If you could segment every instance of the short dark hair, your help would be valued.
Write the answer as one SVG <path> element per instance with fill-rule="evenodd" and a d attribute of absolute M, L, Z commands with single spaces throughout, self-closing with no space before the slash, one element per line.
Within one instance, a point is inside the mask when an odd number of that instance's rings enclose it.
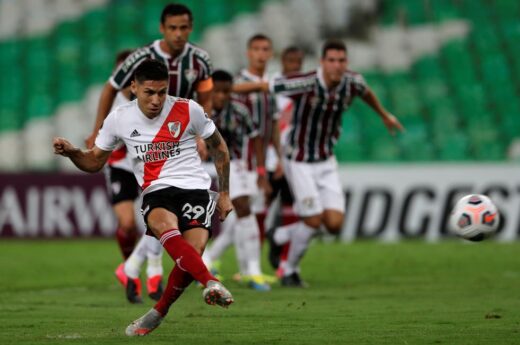
<path fill-rule="evenodd" d="M 186 6 L 182 4 L 175 3 L 171 3 L 167 5 L 166 5 L 163 10 L 161 16 L 161 23 L 164 24 L 167 16 L 173 16 L 188 15 L 190 23 L 191 22 L 193 22 L 193 16 L 191 10 Z"/>
<path fill-rule="evenodd" d="M 288 54 L 295 53 L 299 53 L 303 54 L 304 53 L 302 49 L 296 46 L 290 46 L 286 48 L 282 51 L 281 58 L 284 59 Z"/>
<path fill-rule="evenodd" d="M 272 42 L 270 38 L 264 34 L 260 33 L 257 33 L 248 39 L 247 44 L 248 49 L 254 41 L 263 40 L 265 40 L 272 44 Z"/>
<path fill-rule="evenodd" d="M 232 84 L 233 80 L 233 76 L 228 72 L 224 70 L 215 70 L 212 75 L 212 80 L 214 81 L 231 82 Z"/>
<path fill-rule="evenodd" d="M 322 50 L 322 58 L 324 58 L 325 57 L 328 50 L 341 50 L 346 52 L 344 53 L 347 53 L 347 49 L 346 45 L 343 41 L 334 39 L 332 40 L 327 40 L 324 44 Z"/>
<path fill-rule="evenodd" d="M 169 75 L 168 70 L 165 64 L 159 60 L 151 59 L 147 58 L 141 62 L 135 70 L 134 75 L 134 80 L 140 83 L 148 80 L 157 81 L 169 80 Z"/>
<path fill-rule="evenodd" d="M 132 49 L 126 49 L 119 51 L 116 55 L 115 64 L 118 65 L 124 61 L 133 51 Z"/>

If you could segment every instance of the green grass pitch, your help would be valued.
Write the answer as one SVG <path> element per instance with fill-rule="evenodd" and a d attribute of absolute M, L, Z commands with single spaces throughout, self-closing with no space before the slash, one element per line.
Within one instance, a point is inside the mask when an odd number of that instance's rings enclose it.
<path fill-rule="evenodd" d="M 184 345 L 249 344 L 317 344 L 520 344 L 520 243 L 500 244 L 491 241 L 475 244 L 453 241 L 431 244 L 420 242 L 405 242 L 397 244 L 383 244 L 375 242 L 357 242 L 350 244 L 314 242 L 303 262 L 303 276 L 311 286 L 307 289 L 287 289 L 276 286 L 268 293 L 254 292 L 229 279 L 236 268 L 233 253 L 229 251 L 223 259 L 223 274 L 229 278 L 225 282 L 234 295 L 236 303 L 227 310 L 205 305 L 199 288 L 192 286 L 171 310 L 163 324 L 148 337 L 128 339 L 124 334 L 126 325 L 152 307 L 152 300 L 146 299 L 143 305 L 129 305 L 112 273 L 120 258 L 115 242 L 106 240 L 62 241 L 4 241 L 0 242 L 0 344 L 180 344 Z M 170 259 L 165 255 L 166 270 L 171 268 Z"/>

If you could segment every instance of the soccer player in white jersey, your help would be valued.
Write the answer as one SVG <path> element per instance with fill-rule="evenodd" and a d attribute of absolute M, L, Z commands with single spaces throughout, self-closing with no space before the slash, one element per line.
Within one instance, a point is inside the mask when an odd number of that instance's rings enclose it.
<path fill-rule="evenodd" d="M 241 275 L 250 287 L 258 291 L 270 291 L 270 286 L 265 280 L 261 270 L 261 252 L 259 227 L 251 208 L 250 199 L 257 194 L 259 189 L 266 190 L 267 179 L 265 175 L 257 176 L 248 168 L 246 159 L 249 141 L 253 142 L 256 154 L 260 156 L 263 149 L 262 140 L 254 126 L 250 111 L 244 103 L 230 97 L 234 78 L 227 71 L 219 70 L 213 73 L 212 77 L 214 82 L 213 101 L 214 110 L 211 117 L 228 146 L 231 160 L 230 165 L 230 195 L 235 212 L 229 216 L 222 225 L 220 234 L 203 255 L 204 261 L 208 267 L 212 267 L 214 263 L 230 245 L 234 243 Z"/>
<path fill-rule="evenodd" d="M 385 109 L 360 74 L 347 70 L 348 63 L 346 45 L 341 41 L 331 40 L 324 43 L 319 69 L 312 72 L 292 75 L 276 79 L 268 83 L 250 83 L 234 90 L 240 92 L 255 90 L 270 90 L 290 97 L 294 103 L 293 116 L 287 142 L 284 148 L 284 170 L 294 196 L 296 211 L 301 218 L 300 222 L 277 228 L 272 235 L 274 244 L 282 245 L 290 241 L 290 247 L 282 283 L 286 286 L 301 287 L 306 286 L 300 276 L 299 264 L 312 238 L 323 225 L 330 233 L 340 233 L 343 224 L 345 209 L 345 198 L 341 185 L 337 168 L 337 163 L 333 150 L 341 131 L 341 117 L 355 97 L 359 97 L 377 113 L 391 134 L 404 129 L 397 118 Z"/>
<path fill-rule="evenodd" d="M 156 59 L 163 62 L 169 70 L 168 91 L 169 95 L 191 99 L 196 98 L 208 114 L 211 110 L 211 92 L 213 84 L 211 79 L 212 65 L 208 53 L 199 47 L 189 42 L 189 38 L 193 27 L 193 16 L 191 10 L 183 4 L 171 3 L 164 6 L 160 19 L 160 31 L 163 37 L 154 41 L 150 44 L 134 51 L 116 68 L 103 88 L 99 102 L 96 119 L 93 130 L 86 140 L 86 147 L 91 148 L 99 130 L 109 112 L 119 90 L 132 80 L 134 72 L 141 62 L 148 58 Z M 160 251 L 161 246 L 155 239 L 143 237 L 129 259 L 125 263 L 124 268 L 119 266 L 116 272 L 117 279 L 126 286 L 127 299 L 132 302 L 140 302 L 141 283 L 138 278 L 143 263 L 146 259 L 148 263 L 147 273 L 150 277 L 147 281 L 147 289 L 150 296 L 155 299 L 159 297 L 161 292 L 161 272 L 160 267 L 162 259 Z M 204 158 L 207 154 L 206 147 L 201 140 L 197 140 L 199 152 Z M 127 193 L 126 186 L 122 186 L 122 191 Z M 133 210 L 128 209 L 128 218 Z"/>
<path fill-rule="evenodd" d="M 96 172 L 101 169 L 118 143 L 123 142 L 132 160 L 134 174 L 143 191 L 142 211 L 147 227 L 147 233 L 158 238 L 166 251 L 176 264 L 169 276 L 165 291 L 155 306 L 143 316 L 130 324 L 125 331 L 128 336 L 146 335 L 159 326 L 171 306 L 193 280 L 199 281 L 205 288 L 203 296 L 207 304 L 228 307 L 233 301 L 232 295 L 207 269 L 200 257 L 210 236 L 211 216 L 216 208 L 222 221 L 233 210 L 229 194 L 229 153 L 225 142 L 213 123 L 205 114 L 201 106 L 193 101 L 167 95 L 168 79 L 168 70 L 162 62 L 150 59 L 142 62 L 136 69 L 132 89 L 137 99 L 119 107 L 107 117 L 92 149 L 84 150 L 75 147 L 64 138 L 53 138 L 54 152 L 69 158 L 81 171 Z M 214 160 L 219 182 L 218 201 L 209 192 L 210 178 L 203 168 L 196 147 L 196 136 L 204 139 Z"/>
<path fill-rule="evenodd" d="M 136 247 L 137 240 L 141 233 L 138 228 L 144 227 L 140 219 L 136 219 L 134 203 L 139 197 L 140 187 L 137 182 L 132 169 L 132 163 L 124 145 L 120 145 L 110 156 L 104 170 L 108 189 L 111 199 L 113 211 L 118 221 L 118 228 L 116 232 L 116 237 L 125 261 L 119 265 L 115 271 L 116 277 L 125 288 L 127 300 L 131 303 L 142 303 L 141 292 L 142 288 L 139 276 L 140 267 L 145 259 L 147 260 L 147 292 L 151 299 L 158 301 L 162 293 L 162 276 L 163 272 L 162 261 L 162 247 L 159 242 L 148 236 L 141 237 Z M 125 103 L 129 102 L 133 96 L 130 85 L 130 81 L 118 92 L 113 104 L 112 110 Z M 124 50 L 117 54 L 116 61 L 116 67 L 120 65 L 132 51 Z"/>

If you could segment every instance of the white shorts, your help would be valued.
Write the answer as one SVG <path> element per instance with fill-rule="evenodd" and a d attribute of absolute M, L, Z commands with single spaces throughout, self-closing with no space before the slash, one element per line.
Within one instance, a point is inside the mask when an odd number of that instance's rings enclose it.
<path fill-rule="evenodd" d="M 345 213 L 345 197 L 340 180 L 338 172 L 338 164 L 335 157 L 331 156 L 330 158 L 324 161 L 311 163 L 305 162 L 299 162 L 292 160 L 284 159 L 284 166 L 285 174 L 290 186 L 295 200 L 294 205 L 296 213 L 300 216 L 307 217 L 321 214 L 326 209 L 339 211 Z"/>
<path fill-rule="evenodd" d="M 230 191 L 229 191 L 231 200 L 235 199 L 242 196 L 255 196 L 258 192 L 257 181 L 257 177 L 256 173 L 251 171 L 247 170 L 247 164 L 245 160 L 236 160 L 230 160 L 230 174 L 229 181 L 230 185 L 229 187 Z"/>

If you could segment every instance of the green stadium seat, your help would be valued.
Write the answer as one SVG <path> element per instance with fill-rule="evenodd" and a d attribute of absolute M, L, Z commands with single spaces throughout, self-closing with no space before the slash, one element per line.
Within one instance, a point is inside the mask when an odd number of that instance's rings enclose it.
<path fill-rule="evenodd" d="M 53 115 L 55 105 L 54 98 L 49 94 L 42 93 L 40 94 L 35 94 L 31 96 L 28 100 L 27 107 L 26 112 L 27 110 L 25 122 L 26 121 L 37 118 L 46 117 Z"/>
<path fill-rule="evenodd" d="M 510 19 L 511 20 L 517 20 L 520 16 L 520 6 L 519 2 L 512 0 L 503 0 L 501 1 L 494 1 L 492 8 L 493 8 L 497 18 L 500 20 Z"/>
<path fill-rule="evenodd" d="M 435 79 L 426 79 L 418 81 L 419 89 L 422 96 L 422 100 L 426 107 L 433 107 L 447 99 L 448 99 L 448 89 L 445 81 L 439 78 Z"/>
<path fill-rule="evenodd" d="M 24 48 L 24 42 L 13 39 L 9 40 L 0 41 L 0 68 L 10 68 L 14 64 L 18 64 L 23 54 Z"/>
<path fill-rule="evenodd" d="M 504 160 L 506 156 L 506 149 L 501 141 L 493 140 L 491 141 L 484 140 L 473 143 L 472 150 L 474 153 L 475 158 L 481 161 L 493 161 Z"/>
<path fill-rule="evenodd" d="M 458 9 L 450 0 L 437 0 L 429 2 L 431 9 L 430 7 L 431 12 L 431 17 L 436 21 L 441 22 L 455 19 L 460 17 Z"/>
<path fill-rule="evenodd" d="M 508 113 L 503 116 L 499 124 L 500 135 L 508 142 L 514 138 L 520 138 L 520 121 L 518 121 L 518 113 Z"/>
<path fill-rule="evenodd" d="M 337 158 L 340 163 L 357 162 L 363 161 L 366 155 L 360 142 L 349 137 L 338 142 L 335 148 L 335 154 Z"/>
<path fill-rule="evenodd" d="M 103 83 L 107 81 L 110 75 L 114 65 L 116 52 L 105 42 L 98 41 L 88 46 L 86 53 L 84 58 L 86 62 L 86 80 L 90 83 Z"/>
<path fill-rule="evenodd" d="M 489 85 L 493 85 L 498 82 L 502 82 L 509 81 L 511 72 L 509 68 L 508 63 L 505 57 L 502 53 L 496 53 L 483 56 L 480 65 L 482 76 L 484 82 Z"/>
<path fill-rule="evenodd" d="M 390 137 L 387 133 L 381 133 L 382 135 L 369 144 L 370 149 L 369 156 L 371 160 L 385 162 L 400 161 L 400 151 L 399 146 L 395 138 Z"/>
<path fill-rule="evenodd" d="M 111 32 L 111 21 L 108 10 L 104 8 L 100 8 L 89 12 L 82 17 L 81 24 L 81 33 L 82 37 L 89 42 L 89 44 L 95 43 L 101 41 L 105 41 Z"/>
<path fill-rule="evenodd" d="M 472 44 L 472 46 L 475 50 L 477 57 L 484 55 L 494 54 L 500 52 L 501 48 L 499 42 L 500 42 L 494 25 L 489 24 L 489 25 L 478 26 L 474 26 L 470 37 Z"/>
<path fill-rule="evenodd" d="M 469 146 L 468 140 L 464 134 L 458 133 L 447 138 L 441 143 L 439 143 L 439 157 L 441 160 L 452 161 L 462 161 L 470 159 Z"/>

